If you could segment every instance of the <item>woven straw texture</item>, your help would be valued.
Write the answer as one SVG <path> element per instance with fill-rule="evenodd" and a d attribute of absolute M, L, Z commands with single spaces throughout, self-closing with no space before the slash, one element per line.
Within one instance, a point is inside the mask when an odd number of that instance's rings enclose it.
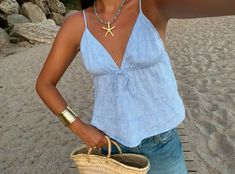
<path fill-rule="evenodd" d="M 148 158 L 144 156 L 139 154 L 127 153 L 122 153 L 120 146 L 114 141 L 109 139 L 109 137 L 105 135 L 105 136 L 108 141 L 108 152 L 107 156 L 104 154 L 102 154 L 101 148 L 94 148 L 96 149 L 85 147 L 78 149 L 74 149 L 71 154 L 70 157 L 75 163 L 78 169 L 80 174 L 147 174 L 147 173 L 150 168 L 150 162 Z M 119 152 L 120 153 L 111 155 L 111 142 L 116 146 Z"/>

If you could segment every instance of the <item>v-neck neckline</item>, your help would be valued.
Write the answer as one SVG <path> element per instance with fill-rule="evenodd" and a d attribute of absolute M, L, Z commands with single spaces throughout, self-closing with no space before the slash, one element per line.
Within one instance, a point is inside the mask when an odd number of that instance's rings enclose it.
<path fill-rule="evenodd" d="M 90 31 L 88 27 L 85 28 L 86 32 L 87 30 L 88 32 L 92 37 L 104 50 L 108 56 L 109 60 L 110 58 L 115 67 L 119 70 L 123 69 L 125 59 L 127 52 L 127 48 L 128 48 L 132 37 L 138 21 L 141 14 L 141 12 L 140 10 L 135 20 L 133 27 L 132 26 L 131 32 L 128 38 L 124 51 L 121 61 L 121 63 L 120 68 L 115 61 L 115 60 L 112 56 L 104 46 Z"/>

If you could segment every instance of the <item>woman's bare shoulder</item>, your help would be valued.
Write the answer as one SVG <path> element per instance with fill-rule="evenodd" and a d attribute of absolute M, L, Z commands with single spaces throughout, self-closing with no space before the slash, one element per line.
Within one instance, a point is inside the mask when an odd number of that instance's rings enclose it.
<path fill-rule="evenodd" d="M 63 31 L 67 33 L 71 36 L 71 41 L 79 46 L 82 35 L 84 31 L 85 26 L 84 19 L 82 11 L 76 11 L 78 12 L 73 12 L 73 13 L 66 16 L 63 21 L 61 26 L 61 30 L 65 30 Z"/>

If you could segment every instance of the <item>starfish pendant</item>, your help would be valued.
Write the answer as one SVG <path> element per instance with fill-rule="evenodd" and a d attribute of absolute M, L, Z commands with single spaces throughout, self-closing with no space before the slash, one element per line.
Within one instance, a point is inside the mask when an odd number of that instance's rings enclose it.
<path fill-rule="evenodd" d="M 102 27 L 103 29 L 107 31 L 105 35 L 105 38 L 107 34 L 110 33 L 114 38 L 114 34 L 112 33 L 112 29 L 113 29 L 117 26 L 110 27 L 110 23 L 108 21 L 108 28 L 104 27 Z"/>

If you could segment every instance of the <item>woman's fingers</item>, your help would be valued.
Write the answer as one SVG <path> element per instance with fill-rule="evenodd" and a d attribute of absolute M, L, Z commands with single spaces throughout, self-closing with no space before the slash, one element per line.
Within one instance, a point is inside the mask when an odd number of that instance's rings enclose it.
<path fill-rule="evenodd" d="M 105 133 L 97 144 L 96 147 L 98 147 L 107 146 L 108 142 L 104 135 L 105 135 Z"/>

